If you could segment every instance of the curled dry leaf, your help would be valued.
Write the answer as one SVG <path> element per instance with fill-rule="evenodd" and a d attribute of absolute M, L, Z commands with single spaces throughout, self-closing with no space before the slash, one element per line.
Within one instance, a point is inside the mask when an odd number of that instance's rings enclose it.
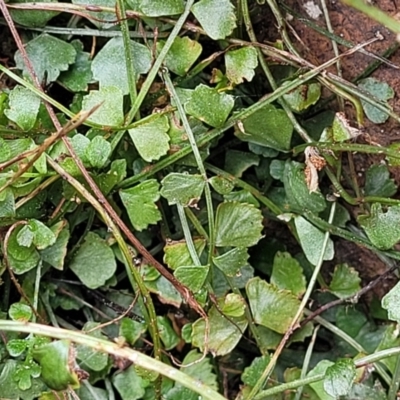
<path fill-rule="evenodd" d="M 346 116 L 343 112 L 336 112 L 335 117 L 332 129 L 333 129 L 333 137 L 335 141 L 342 141 L 354 139 L 361 135 L 362 131 L 358 129 L 351 126 Z"/>
<path fill-rule="evenodd" d="M 305 150 L 305 159 L 306 167 L 304 172 L 308 189 L 309 189 L 310 193 L 317 191 L 318 187 L 318 171 L 322 170 L 325 167 L 326 163 L 325 159 L 319 155 L 318 150 L 314 147 L 309 146 Z"/>

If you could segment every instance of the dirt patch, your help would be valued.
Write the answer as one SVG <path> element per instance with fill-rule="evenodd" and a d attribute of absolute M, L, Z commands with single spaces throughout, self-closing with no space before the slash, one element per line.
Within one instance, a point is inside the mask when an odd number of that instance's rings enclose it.
<path fill-rule="evenodd" d="M 374 21 L 338 1 L 326 1 L 334 34 L 355 44 L 363 43 L 375 37 L 378 33 L 383 36 L 383 40 L 377 41 L 366 47 L 368 51 L 381 55 L 390 47 L 396 43 L 395 35 Z M 330 39 L 306 25 L 301 18 L 287 18 L 288 13 L 281 9 L 283 15 L 290 21 L 289 33 L 297 49 L 304 58 L 317 66 L 335 57 Z M 365 283 L 375 278 L 389 267 L 374 254 L 352 243 L 341 240 L 335 240 L 336 255 L 335 263 L 346 262 L 355 267 Z M 391 118 L 384 124 L 377 125 L 365 119 L 365 134 L 356 140 L 366 143 L 376 145 L 387 145 L 400 141 L 400 124 Z M 276 27 L 276 22 L 267 5 L 254 7 L 253 15 L 257 37 L 260 42 L 273 42 L 281 37 Z M 320 2 L 313 0 L 287 0 L 285 3 L 291 10 L 325 29 L 325 19 L 320 8 Z M 383 63 L 371 76 L 390 85 L 395 92 L 395 96 L 389 103 L 395 112 L 400 114 L 400 71 Z M 343 78 L 349 81 L 353 80 L 366 69 L 373 59 L 367 55 L 359 52 L 341 59 Z M 357 154 L 355 158 L 355 168 L 362 185 L 366 170 L 371 164 L 378 163 L 385 157 Z M 400 0 L 380 0 L 374 3 L 379 8 L 392 16 L 400 15 Z M 376 294 L 380 299 L 396 281 L 394 277 L 376 288 Z M 356 126 L 356 120 L 353 106 L 345 101 L 345 113 L 351 124 Z M 400 50 L 396 50 L 388 59 L 393 63 L 400 66 Z M 392 168 L 391 173 L 397 184 L 400 185 L 400 168 Z M 337 102 L 333 101 L 330 106 L 334 109 L 339 110 Z M 349 48 L 339 45 L 339 52 L 344 52 Z M 330 70 L 336 73 L 335 69 Z"/>
<path fill-rule="evenodd" d="M 383 40 L 375 42 L 366 47 L 368 51 L 380 55 L 391 46 L 396 43 L 395 35 L 388 30 L 357 11 L 337 1 L 332 1 L 327 4 L 333 32 L 344 39 L 355 44 L 363 43 L 375 37 L 378 32 L 383 36 Z M 306 25 L 301 18 L 288 18 L 290 26 L 289 32 L 296 47 L 303 57 L 314 64 L 319 65 L 333 58 L 334 53 L 330 39 Z M 389 144 L 400 139 L 400 125 L 390 118 L 385 124 L 377 125 L 365 120 L 366 133 L 370 136 L 370 141 L 385 145 Z M 396 96 L 389 102 L 396 113 L 400 113 L 400 70 L 395 69 L 383 63 L 371 76 L 387 83 L 392 87 Z M 341 60 L 343 78 L 351 81 L 364 71 L 369 64 L 374 61 L 370 56 L 357 52 Z M 318 25 L 326 30 L 325 20 L 320 9 L 319 3 L 311 0 L 301 2 L 289 0 L 286 5 L 300 15 Z M 276 24 L 271 13 L 266 13 L 267 5 L 259 10 L 256 26 L 257 37 L 261 41 L 274 41 L 280 38 L 276 28 Z M 382 10 L 393 16 L 399 15 L 400 7 L 400 2 L 398 11 L 395 0 L 380 0 L 378 6 Z M 398 50 L 388 59 L 394 64 L 400 66 L 400 51 Z M 306 12 L 310 13 L 310 3 L 320 11 L 318 18 L 311 18 Z M 346 114 L 355 123 L 354 113 L 351 105 L 346 105 Z M 339 45 L 339 52 L 345 52 L 349 48 Z M 282 11 L 283 15 L 288 16 L 287 12 Z"/>
<path fill-rule="evenodd" d="M 395 43 L 396 39 L 394 34 L 384 27 L 371 20 L 359 12 L 348 7 L 339 2 L 334 1 L 328 3 L 329 13 L 334 33 L 346 40 L 356 44 L 363 43 L 374 37 L 378 32 L 385 38 L 366 47 L 367 50 L 379 55 Z M 334 56 L 330 40 L 304 25 L 301 21 L 294 19 L 291 24 L 304 44 L 298 47 L 305 55 L 317 60 L 319 64 L 327 61 Z M 400 139 L 400 125 L 392 119 L 381 125 L 374 124 L 365 119 L 365 131 L 368 136 L 366 140 L 382 145 L 387 145 Z M 400 113 L 400 71 L 383 63 L 371 76 L 389 84 L 395 92 L 395 97 L 389 102 L 396 113 Z M 343 76 L 346 80 L 352 81 L 374 60 L 366 55 L 358 52 L 341 60 Z M 393 16 L 399 13 L 393 0 L 381 0 L 377 5 L 382 10 Z M 396 51 L 390 58 L 391 62 L 400 66 L 400 51 Z M 346 110 L 347 116 L 355 122 L 353 107 L 347 104 Z M 296 2 L 293 6 L 297 12 L 304 14 L 304 6 Z M 324 26 L 324 18 L 322 14 L 316 21 L 320 26 Z M 347 48 L 339 45 L 339 51 L 344 52 Z"/>

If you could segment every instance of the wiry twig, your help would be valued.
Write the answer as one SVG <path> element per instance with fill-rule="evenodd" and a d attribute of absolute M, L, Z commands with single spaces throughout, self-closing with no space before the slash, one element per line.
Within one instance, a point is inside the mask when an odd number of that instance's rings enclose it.
<path fill-rule="evenodd" d="M 303 326 L 316 317 L 333 307 L 340 305 L 344 303 L 357 303 L 362 296 L 366 293 L 372 289 L 378 284 L 384 280 L 396 270 L 400 267 L 400 264 L 396 263 L 395 265 L 386 271 L 375 279 L 370 282 L 354 295 L 345 298 L 334 300 L 325 304 L 317 309 L 312 313 L 306 317 L 302 322 L 301 320 L 301 326 Z"/>

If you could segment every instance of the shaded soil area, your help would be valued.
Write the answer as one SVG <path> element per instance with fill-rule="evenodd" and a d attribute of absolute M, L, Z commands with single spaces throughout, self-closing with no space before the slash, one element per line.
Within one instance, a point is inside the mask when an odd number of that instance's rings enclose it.
<path fill-rule="evenodd" d="M 303 58 L 315 65 L 319 65 L 333 58 L 334 54 L 331 40 L 322 34 L 311 28 L 304 20 L 308 20 L 326 30 L 326 23 L 319 1 L 297 0 L 287 0 L 279 6 L 289 25 L 288 31 L 293 43 Z M 378 55 L 383 55 L 386 50 L 396 44 L 396 37 L 392 32 L 367 17 L 336 0 L 326 1 L 330 19 L 334 34 L 354 44 L 364 43 L 379 34 L 384 38 L 369 45 L 365 49 Z M 358 270 L 365 284 L 383 273 L 388 267 L 381 259 L 370 251 L 348 242 L 335 239 L 336 258 L 334 263 L 347 262 Z M 391 118 L 386 123 L 378 125 L 371 122 L 365 117 L 364 128 L 364 135 L 357 138 L 357 142 L 384 146 L 400 141 L 400 127 L 398 122 Z M 276 22 L 266 3 L 265 5 L 255 5 L 252 12 L 257 38 L 260 42 L 273 42 L 281 38 L 276 26 Z M 382 63 L 370 76 L 385 82 L 391 86 L 395 93 L 395 97 L 388 102 L 396 113 L 400 114 L 400 70 Z M 342 77 L 351 82 L 369 66 L 374 60 L 367 55 L 358 52 L 341 59 Z M 354 158 L 355 169 L 359 180 L 359 184 L 363 184 L 365 172 L 371 164 L 382 162 L 385 157 L 356 154 Z M 395 18 L 400 18 L 400 0 L 378 0 L 373 4 Z M 374 289 L 376 296 L 381 298 L 396 282 L 398 278 L 394 276 Z M 356 126 L 355 112 L 351 103 L 345 102 L 345 113 L 351 125 Z M 388 59 L 394 64 L 400 66 L 400 50 L 396 50 Z M 391 175 L 400 186 L 400 168 L 391 168 Z M 334 99 L 328 107 L 340 111 L 338 104 Z M 348 48 L 339 44 L 339 52 L 345 52 Z M 358 212 L 353 206 L 351 211 L 354 217 Z M 285 10 L 289 9 L 293 11 L 294 18 Z M 338 73 L 334 66 L 330 72 Z M 329 267 L 333 269 L 333 262 Z"/>

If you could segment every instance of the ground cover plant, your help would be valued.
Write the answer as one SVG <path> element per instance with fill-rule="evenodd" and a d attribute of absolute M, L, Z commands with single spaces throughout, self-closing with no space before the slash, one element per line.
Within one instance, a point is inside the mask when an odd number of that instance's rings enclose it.
<path fill-rule="evenodd" d="M 399 142 L 395 135 L 385 142 L 379 134 L 398 129 L 396 63 L 400 25 L 394 17 L 369 4 L 352 0 L 351 5 L 369 17 L 352 10 L 348 18 L 367 18 L 356 41 L 338 34 L 332 26 L 347 26 L 330 6 L 309 2 L 301 9 L 291 2 L 237 0 L 88 0 L 28 2 L 0 0 L 1 19 L 0 166 L 0 399 L 166 399 L 170 400 L 219 399 L 396 399 L 400 381 L 399 294 L 397 279 L 400 233 L 400 201 L 398 197 Z M 326 42 L 330 50 L 313 55 L 318 37 Z M 362 68 L 354 62 L 360 55 L 368 61 Z"/>

